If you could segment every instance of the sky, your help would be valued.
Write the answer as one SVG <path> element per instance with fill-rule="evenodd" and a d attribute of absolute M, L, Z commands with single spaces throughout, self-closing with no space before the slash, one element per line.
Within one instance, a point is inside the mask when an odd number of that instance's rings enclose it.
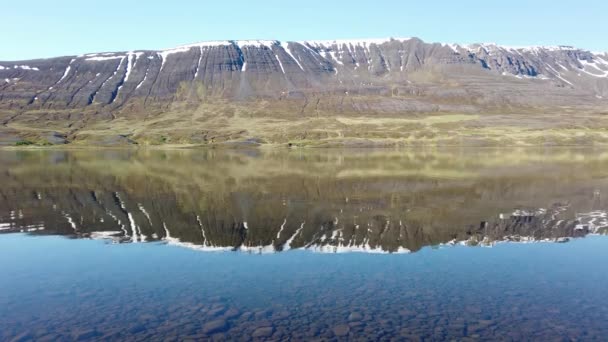
<path fill-rule="evenodd" d="M 530 45 L 570 45 L 594 51 L 608 51 L 608 0 L 567 1 L 561 0 L 462 1 L 404 0 L 303 0 L 299 1 L 277 0 L 206 0 L 137 1 L 121 0 L 86 1 L 78 0 L 37 0 L 19 1 L 3 0 L 0 24 L 0 60 L 10 61 L 98 52 L 144 49 L 160 49 L 209 40 L 269 39 L 288 40 L 350 39 L 396 37 L 417 37 L 429 42 L 459 43 L 492 42 L 505 45 L 525 46 Z"/>

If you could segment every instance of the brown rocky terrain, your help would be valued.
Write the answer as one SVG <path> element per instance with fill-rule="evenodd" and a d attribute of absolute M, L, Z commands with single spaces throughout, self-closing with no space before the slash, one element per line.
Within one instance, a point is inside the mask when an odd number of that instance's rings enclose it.
<path fill-rule="evenodd" d="M 254 145 L 259 144 L 326 145 L 511 145 L 559 144 L 574 145 L 607 143 L 608 55 L 565 46 L 553 47 L 505 47 L 492 44 L 456 45 L 424 42 L 417 38 L 288 42 L 256 40 L 204 42 L 161 51 L 137 51 L 93 54 L 14 62 L 0 62 L 0 143 L 5 145 L 28 144 L 150 145 L 173 144 L 204 145 L 222 143 Z"/>

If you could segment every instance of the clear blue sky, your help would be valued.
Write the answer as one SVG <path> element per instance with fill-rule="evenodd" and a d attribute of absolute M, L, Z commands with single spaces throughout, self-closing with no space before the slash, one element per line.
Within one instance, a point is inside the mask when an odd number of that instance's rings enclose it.
<path fill-rule="evenodd" d="M 596 51 L 608 51 L 608 0 L 569 1 L 559 0 L 462 1 L 402 0 L 303 0 L 299 1 L 259 0 L 178 0 L 152 1 L 115 0 L 93 1 L 71 0 L 21 0 L 3 2 L 1 6 L 0 25 L 0 60 L 14 60 L 77 54 L 92 52 L 166 48 L 206 40 L 249 39 L 267 39 L 290 40 L 399 37 L 417 36 L 426 41 L 463 43 L 478 42 L 494 42 L 507 45 L 571 45 Z"/>

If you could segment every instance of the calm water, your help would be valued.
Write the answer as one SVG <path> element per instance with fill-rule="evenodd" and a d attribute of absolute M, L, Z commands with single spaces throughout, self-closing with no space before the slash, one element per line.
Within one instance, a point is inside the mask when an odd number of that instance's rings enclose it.
<path fill-rule="evenodd" d="M 0 151 L 0 256 L 3 270 L 0 282 L 0 340 L 250 340 L 473 340 L 605 340 L 608 335 L 608 298 L 605 285 L 608 281 L 608 217 L 605 196 L 608 192 L 608 154 L 600 150 L 500 150 L 480 149 L 476 150 L 363 151 L 345 150 L 299 151 Z"/>

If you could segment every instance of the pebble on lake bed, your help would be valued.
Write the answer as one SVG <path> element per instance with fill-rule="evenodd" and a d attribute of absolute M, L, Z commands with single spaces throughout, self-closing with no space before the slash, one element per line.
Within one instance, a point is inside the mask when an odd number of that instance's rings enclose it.
<path fill-rule="evenodd" d="M 332 329 L 335 335 L 339 337 L 346 336 L 348 335 L 350 331 L 350 327 L 348 325 L 344 324 L 341 324 L 336 326 Z"/>
<path fill-rule="evenodd" d="M 227 329 L 228 326 L 226 321 L 222 319 L 218 319 L 204 324 L 202 331 L 206 334 L 212 334 L 217 332 L 221 332 Z"/>
<path fill-rule="evenodd" d="M 274 332 L 274 328 L 272 327 L 263 327 L 256 329 L 252 335 L 254 337 L 270 337 Z"/>

